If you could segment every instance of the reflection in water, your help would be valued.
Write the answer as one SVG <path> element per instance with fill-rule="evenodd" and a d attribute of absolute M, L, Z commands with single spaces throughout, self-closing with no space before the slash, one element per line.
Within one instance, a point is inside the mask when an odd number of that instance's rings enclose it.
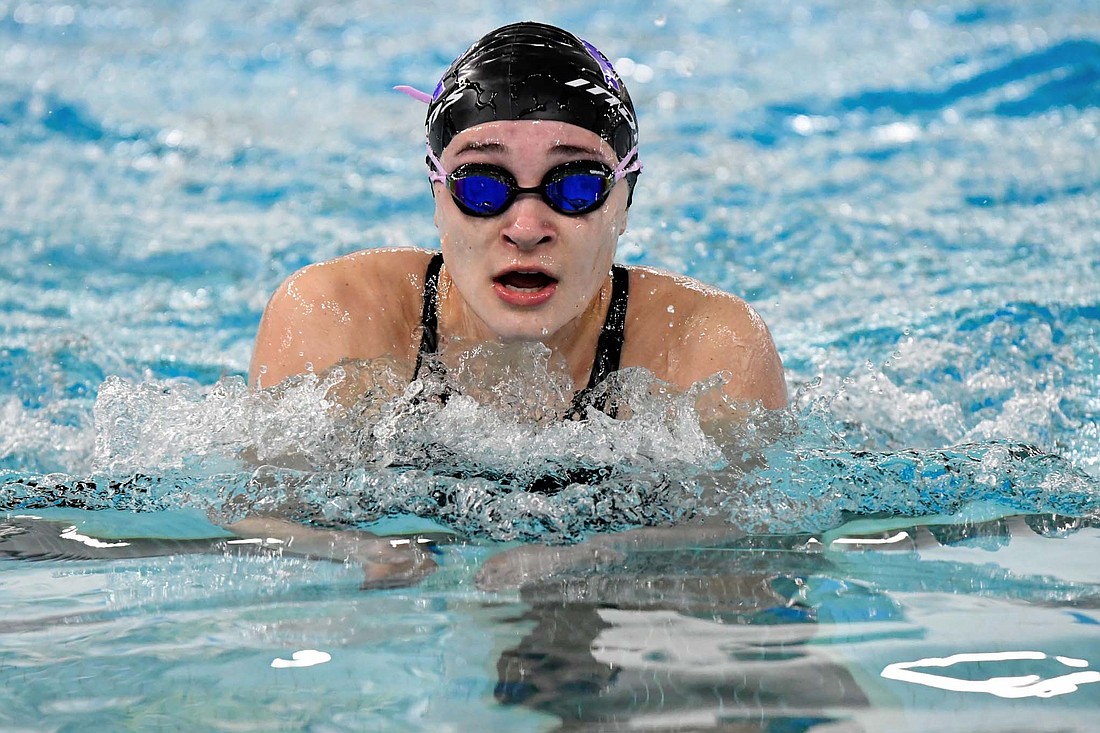
<path fill-rule="evenodd" d="M 970 729 L 1002 729 L 1020 714 L 1006 703 L 987 711 L 937 696 L 980 691 L 1003 701 L 1063 696 L 1066 707 L 1043 708 L 1050 725 L 1061 725 L 1089 702 L 1069 694 L 1100 679 L 1084 658 L 1092 647 L 1067 655 L 1062 647 L 1097 596 L 1096 584 L 1008 571 L 997 562 L 1027 548 L 1043 533 L 1061 536 L 1081 551 L 1094 542 L 1093 522 L 1040 516 L 967 523 L 902 524 L 900 518 L 857 520 L 814 541 L 806 536 L 745 537 L 722 547 L 694 551 L 638 552 L 599 575 L 569 575 L 521 589 L 527 609 L 512 622 L 534 627 L 498 659 L 495 697 L 504 705 L 522 705 L 558 717 L 562 730 L 870 731 L 882 710 L 954 710 Z M 1017 622 L 1028 626 L 1030 642 L 1054 652 L 970 652 L 997 644 Z M 891 662 L 915 651 L 951 647 L 968 652 L 913 662 Z M 953 616 L 971 606 L 984 620 L 971 629 L 974 615 Z M 906 541 L 874 542 L 902 535 Z M 914 694 L 921 689 L 937 690 L 929 695 Z"/>
<path fill-rule="evenodd" d="M 1090 666 L 1087 660 L 1058 656 L 1050 656 L 1042 652 L 1020 651 L 957 654 L 944 658 L 927 658 L 912 662 L 900 662 L 889 665 L 881 673 L 882 677 L 952 691 L 985 693 L 1004 698 L 1040 697 L 1045 698 L 1076 692 L 1080 685 L 1100 682 L 1100 671 L 1092 670 L 1068 673 L 1050 677 L 1035 673 L 1018 675 L 1019 665 L 999 665 L 1009 667 L 1002 670 L 1002 676 L 992 676 L 982 679 L 970 679 L 918 671 L 919 668 L 946 668 L 964 665 L 976 665 L 983 674 L 996 663 L 1053 660 L 1063 667 L 1084 668 Z M 1051 667 L 1048 663 L 1039 667 Z"/>
<path fill-rule="evenodd" d="M 535 626 L 519 644 L 503 653 L 498 662 L 497 700 L 506 705 L 522 704 L 561 718 L 563 729 L 616 729 L 620 726 L 665 730 L 719 729 L 741 731 L 807 731 L 822 723 L 840 723 L 833 711 L 866 709 L 870 701 L 850 673 L 814 642 L 820 633 L 816 618 L 821 605 L 813 589 L 826 586 L 842 596 L 844 583 L 817 574 L 829 565 L 822 555 L 797 552 L 787 548 L 767 550 L 743 547 L 729 551 L 651 553 L 634 557 L 628 566 L 597 577 L 572 577 L 523 589 L 522 598 L 530 607 L 517 621 Z M 768 572 L 768 565 L 791 572 Z M 884 619 L 896 620 L 896 614 L 885 614 Z"/>
<path fill-rule="evenodd" d="M 310 649 L 296 651 L 292 654 L 290 659 L 277 658 L 272 661 L 270 667 L 278 669 L 310 667 L 329 662 L 332 658 L 330 654 L 326 652 Z"/>
<path fill-rule="evenodd" d="M 754 626 L 729 625 L 668 611 L 607 609 L 588 605 L 535 606 L 523 617 L 537 626 L 520 645 L 503 653 L 498 663 L 497 699 L 505 704 L 522 704 L 559 717 L 566 729 L 580 723 L 683 730 L 740 724 L 737 730 L 773 730 L 778 721 L 785 721 L 784 730 L 803 731 L 834 717 L 827 710 L 851 711 L 869 706 L 868 699 L 849 672 L 807 643 L 815 636 L 811 624 L 785 624 Z"/>
<path fill-rule="evenodd" d="M 1098 579 L 1085 559 L 1100 534 L 1094 520 L 1046 515 L 969 522 L 958 518 L 861 518 L 819 535 L 747 535 L 706 548 L 638 549 L 598 572 L 569 571 L 520 588 L 523 607 L 509 622 L 524 629 L 497 658 L 494 693 L 503 709 L 528 708 L 556 717 L 567 731 L 624 729 L 756 731 L 869 730 L 881 711 L 938 711 L 961 693 L 981 692 L 1002 707 L 989 713 L 998 721 L 1015 719 L 1007 705 L 1046 697 L 1044 715 L 1070 716 L 1088 703 L 1087 692 L 1100 677 L 1087 660 L 1100 653 L 1074 626 L 1095 623 Z M 31 559 L 127 559 L 159 554 L 253 552 L 264 548 L 217 537 L 198 539 L 102 536 L 91 527 L 11 515 L 0 523 L 0 555 Z M 1053 542 L 1069 557 L 1058 577 L 1034 574 L 1019 558 L 1033 554 L 1036 541 Z M 274 668 L 313 666 L 331 659 L 302 645 L 295 654 L 277 653 Z M 1024 629 L 1033 652 L 983 652 Z M 969 730 L 986 712 L 975 712 L 975 695 L 965 695 Z"/>

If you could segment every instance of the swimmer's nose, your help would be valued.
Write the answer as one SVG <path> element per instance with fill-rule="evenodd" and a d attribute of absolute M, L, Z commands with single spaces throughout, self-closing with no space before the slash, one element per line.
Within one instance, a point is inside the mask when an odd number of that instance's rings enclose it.
<path fill-rule="evenodd" d="M 506 242 L 521 249 L 530 249 L 550 243 L 555 235 L 551 219 L 555 213 L 536 195 L 523 194 L 518 197 L 506 213 L 506 220 L 502 235 Z"/>

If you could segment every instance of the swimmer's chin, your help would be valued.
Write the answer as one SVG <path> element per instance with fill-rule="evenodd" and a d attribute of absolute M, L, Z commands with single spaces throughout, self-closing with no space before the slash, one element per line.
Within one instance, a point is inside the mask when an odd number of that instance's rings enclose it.
<path fill-rule="evenodd" d="M 528 318 L 523 320 L 531 323 L 519 322 L 501 323 L 493 329 L 492 338 L 485 341 L 506 345 L 541 344 L 550 347 L 557 339 L 562 329 L 549 326 L 543 318 Z"/>

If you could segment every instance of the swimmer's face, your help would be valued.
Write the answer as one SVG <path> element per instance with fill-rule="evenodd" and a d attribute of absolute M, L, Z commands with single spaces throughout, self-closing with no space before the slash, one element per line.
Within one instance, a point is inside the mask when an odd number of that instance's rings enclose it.
<path fill-rule="evenodd" d="M 607 282 L 618 238 L 626 228 L 628 185 L 620 180 L 600 208 L 578 217 L 555 212 L 539 195 L 520 195 L 504 212 L 490 217 L 475 217 L 462 213 L 442 183 L 435 185 L 435 222 L 439 230 L 446 269 L 460 296 L 461 305 L 476 318 L 476 329 L 486 331 L 482 335 L 504 341 L 553 341 L 567 326 L 591 309 L 600 290 Z M 493 164 L 511 172 L 520 187 L 537 187 L 549 169 L 570 161 L 599 161 L 613 169 L 619 161 L 610 146 L 595 133 L 568 123 L 549 121 L 496 121 L 472 127 L 457 135 L 442 153 L 441 162 L 448 173 L 467 163 Z"/>

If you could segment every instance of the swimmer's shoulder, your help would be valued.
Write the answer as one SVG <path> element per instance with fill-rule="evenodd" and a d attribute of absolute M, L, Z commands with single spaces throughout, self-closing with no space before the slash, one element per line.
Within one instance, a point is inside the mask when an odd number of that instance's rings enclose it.
<path fill-rule="evenodd" d="M 411 335 L 419 323 L 425 269 L 432 254 L 429 250 L 395 248 L 364 250 L 304 267 L 287 278 L 269 299 L 258 331 L 251 372 L 258 375 L 260 367 L 266 367 L 269 383 L 275 383 L 290 375 L 309 369 L 319 371 L 347 359 L 370 359 L 385 355 L 403 359 L 415 349 Z"/>
<path fill-rule="evenodd" d="M 292 294 L 313 300 L 328 298 L 350 303 L 379 300 L 392 302 L 393 297 L 421 293 L 423 286 L 423 276 L 432 252 L 424 249 L 404 248 L 381 248 L 362 250 L 329 260 L 305 266 L 287 278 L 277 293 Z"/>
<path fill-rule="evenodd" d="M 643 266 L 631 266 L 627 268 L 630 275 L 630 307 L 634 312 L 630 314 L 651 323 L 654 319 L 666 321 L 675 327 L 701 326 L 717 319 L 749 334 L 759 334 L 764 322 L 744 299 L 685 275 Z"/>
<path fill-rule="evenodd" d="M 788 402 L 781 361 L 766 323 L 753 307 L 742 298 L 687 276 L 647 267 L 629 267 L 630 279 L 627 342 L 634 336 L 649 353 L 664 353 L 663 365 L 670 381 L 685 386 L 720 372 L 728 372 L 732 376 L 726 392 L 735 399 L 762 402 L 769 407 L 781 407 Z"/>

